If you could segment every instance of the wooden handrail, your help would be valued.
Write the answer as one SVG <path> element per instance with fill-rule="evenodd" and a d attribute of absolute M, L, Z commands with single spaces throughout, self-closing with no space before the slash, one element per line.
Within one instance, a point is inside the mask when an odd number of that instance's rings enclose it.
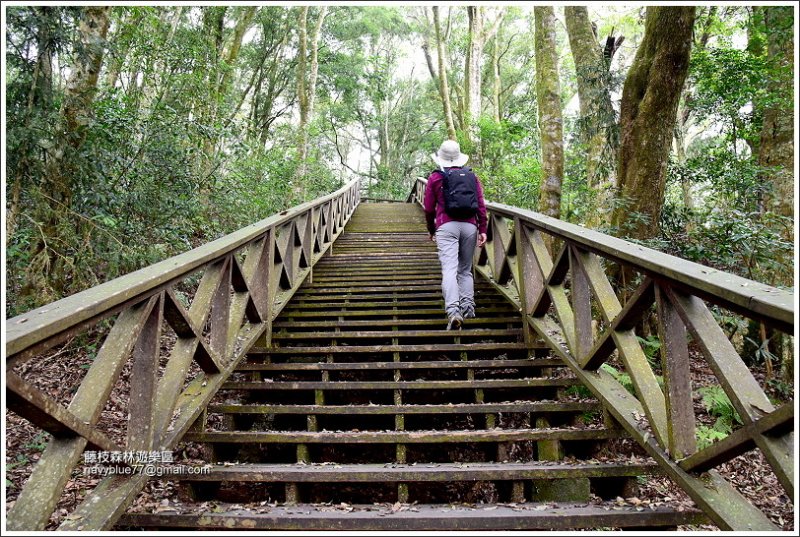
<path fill-rule="evenodd" d="M 544 342 L 594 394 L 604 407 L 717 525 L 726 530 L 776 530 L 768 518 L 713 469 L 753 446 L 761 451 L 789 497 L 794 497 L 793 402 L 776 410 L 707 307 L 705 302 L 720 306 L 790 334 L 794 331 L 793 293 L 733 275 L 528 210 L 487 202 L 488 222 L 486 247 L 476 251 L 475 270 L 518 307 L 527 326 L 526 343 Z M 689 334 L 744 423 L 729 439 L 698 452 L 691 382 Z M 636 336 L 637 325 L 655 304 L 663 389 Z M 607 275 L 602 260 L 624 266 L 642 279 L 637 290 L 623 303 Z M 633 382 L 635 396 L 601 366 L 615 357 Z M 418 178 L 406 201 L 422 204 L 428 181 Z M 563 245 L 554 258 L 548 248 L 559 242 Z"/>
<path fill-rule="evenodd" d="M 358 191 L 358 180 L 353 180 L 334 193 L 300 205 L 264 219 L 204 245 L 172 257 L 12 318 L 6 320 L 6 359 L 14 361 L 21 358 L 20 354 L 26 351 L 28 355 L 40 351 L 42 342 L 52 343 L 53 336 L 67 334 L 88 324 L 93 324 L 102 318 L 112 314 L 133 301 L 139 301 L 149 293 L 154 293 L 206 265 L 224 257 L 248 243 L 313 208 L 318 207 L 349 192 Z"/>
<path fill-rule="evenodd" d="M 680 258 L 637 244 L 532 211 L 498 203 L 486 202 L 486 208 L 494 214 L 521 221 L 552 236 L 569 241 L 610 260 L 635 267 L 651 277 L 669 282 L 710 302 L 749 317 L 755 317 L 789 334 L 793 333 L 794 317 L 794 297 L 793 293 Z M 427 180 L 420 178 L 416 185 L 427 186 Z M 411 198 L 422 201 L 413 192 Z"/>

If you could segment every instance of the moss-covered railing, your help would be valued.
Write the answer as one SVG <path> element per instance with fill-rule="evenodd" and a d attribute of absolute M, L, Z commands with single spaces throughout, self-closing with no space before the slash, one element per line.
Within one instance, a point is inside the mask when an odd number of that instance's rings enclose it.
<path fill-rule="evenodd" d="M 122 453 L 173 449 L 252 345 L 269 346 L 272 322 L 343 229 L 359 201 L 359 182 L 353 180 L 335 193 L 295 207 L 195 249 L 8 320 L 6 324 L 6 407 L 53 435 L 7 517 L 7 530 L 44 530 L 85 449 Z M 113 323 L 70 403 L 66 406 L 36 387 L 36 378 L 25 379 L 18 366 L 51 352 L 69 338 L 90 331 L 103 322 Z M 140 471 L 131 475 L 119 475 L 102 479 L 58 529 L 108 530 L 146 484 L 148 476 Z M 129 371 L 128 419 L 122 440 L 97 425 L 123 370 Z M 173 337 L 168 357 L 162 356 L 162 334 L 169 328 Z"/>
<path fill-rule="evenodd" d="M 778 530 L 768 518 L 714 469 L 752 448 L 760 449 L 789 497 L 794 498 L 794 402 L 775 408 L 714 317 L 706 303 L 721 307 L 791 335 L 794 329 L 793 294 L 537 213 L 496 203 L 488 203 L 488 238 L 485 248 L 476 251 L 476 269 L 519 308 L 530 332 L 525 337 L 541 339 L 561 358 L 643 448 L 722 530 Z M 700 351 L 744 423 L 726 438 L 698 451 L 696 441 L 696 416 L 693 408 L 689 340 Z M 663 388 L 636 335 L 643 318 L 651 313 L 657 320 Z M 602 365 L 611 359 L 630 376 L 635 392 L 634 396 Z M 618 282 L 621 276 L 636 288 L 626 300 L 621 300 L 608 275 Z M 418 179 L 407 201 L 422 204 L 427 181 Z"/>

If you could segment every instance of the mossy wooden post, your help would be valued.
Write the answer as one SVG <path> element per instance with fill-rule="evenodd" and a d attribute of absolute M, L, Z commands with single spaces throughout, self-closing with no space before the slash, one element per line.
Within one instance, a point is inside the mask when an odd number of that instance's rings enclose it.
<path fill-rule="evenodd" d="M 655 286 L 658 318 L 658 332 L 661 345 L 660 349 L 666 401 L 667 415 L 668 449 L 674 459 L 682 459 L 696 452 L 695 420 L 690 365 L 686 328 L 672 305 L 659 286 Z"/>
<path fill-rule="evenodd" d="M 409 491 L 407 483 L 397 483 L 397 502 L 406 503 L 409 501 Z M 398 443 L 395 448 L 396 452 L 396 462 L 399 464 L 407 464 L 406 444 Z M 405 431 L 405 423 L 404 414 L 395 414 L 395 431 Z M 393 396 L 394 406 L 401 407 L 403 403 L 402 392 L 399 388 L 393 391 Z M 393 320 L 397 322 L 397 316 L 398 306 L 397 295 L 393 293 L 392 303 Z M 401 369 L 395 369 L 393 375 L 394 381 L 399 382 L 402 380 Z M 396 351 L 392 353 L 394 363 L 400 363 L 401 359 L 400 352 Z M 392 340 L 392 345 L 396 347 L 399 343 L 399 339 L 395 337 Z M 399 330 L 396 324 L 392 328 L 395 333 Z"/>

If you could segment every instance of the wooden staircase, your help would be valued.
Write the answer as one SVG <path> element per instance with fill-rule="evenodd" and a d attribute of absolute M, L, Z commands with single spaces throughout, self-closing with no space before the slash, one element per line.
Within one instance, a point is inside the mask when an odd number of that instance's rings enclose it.
<path fill-rule="evenodd" d="M 339 239 L 274 321 L 270 346 L 252 348 L 183 439 L 184 446 L 203 445 L 208 472 L 161 477 L 177 484 L 174 494 L 153 511 L 131 509 L 117 521 L 117 528 L 174 528 L 294 530 L 506 530 L 605 528 L 670 528 L 707 521 L 700 511 L 618 505 L 616 497 L 633 495 L 638 479 L 661 472 L 656 464 L 633 464 L 621 457 L 609 457 L 619 439 L 628 436 L 581 387 L 579 381 L 558 358 L 525 334 L 519 311 L 488 282 L 476 277 L 477 319 L 467 320 L 461 331 L 446 331 L 435 243 L 429 242 L 421 210 L 413 204 L 361 203 Z"/>

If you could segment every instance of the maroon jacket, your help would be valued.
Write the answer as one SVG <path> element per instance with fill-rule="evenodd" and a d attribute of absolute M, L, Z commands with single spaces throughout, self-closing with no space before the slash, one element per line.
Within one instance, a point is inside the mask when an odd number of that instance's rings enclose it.
<path fill-rule="evenodd" d="M 478 211 L 475 216 L 468 218 L 453 218 L 445 212 L 444 194 L 442 189 L 443 175 L 441 171 L 436 170 L 429 175 L 423 205 L 426 215 L 427 228 L 431 235 L 435 234 L 436 229 L 446 222 L 453 221 L 469 222 L 475 224 L 478 228 L 479 233 L 487 233 L 487 213 L 483 193 L 482 185 L 476 174 L 477 189 Z"/>

